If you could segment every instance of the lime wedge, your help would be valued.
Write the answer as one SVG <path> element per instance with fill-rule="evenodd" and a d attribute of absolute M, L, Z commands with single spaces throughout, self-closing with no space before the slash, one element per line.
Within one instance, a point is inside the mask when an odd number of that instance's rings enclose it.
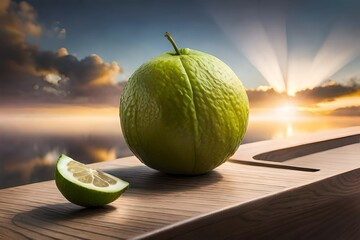
<path fill-rule="evenodd" d="M 81 163 L 74 160 L 66 155 L 62 154 L 58 159 L 55 171 L 55 181 L 59 190 L 67 200 L 75 204 L 86 207 L 93 207 L 105 205 L 115 200 L 129 187 L 129 183 L 101 171 L 92 169 Z"/>

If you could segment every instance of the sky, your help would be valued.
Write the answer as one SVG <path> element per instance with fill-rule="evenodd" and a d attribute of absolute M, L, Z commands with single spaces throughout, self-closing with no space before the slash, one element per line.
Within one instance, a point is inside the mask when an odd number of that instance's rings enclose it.
<path fill-rule="evenodd" d="M 45 104 L 67 103 L 72 105 L 79 104 L 118 104 L 119 95 L 124 83 L 139 66 L 149 59 L 164 52 L 173 50 L 164 36 L 165 31 L 171 32 L 179 47 L 186 47 L 209 53 L 219 58 L 231 67 L 249 91 L 249 98 L 258 105 L 259 99 L 265 95 L 271 95 L 272 99 L 294 102 L 291 96 L 295 96 L 308 104 L 301 107 L 324 108 L 331 109 L 358 106 L 360 78 L 360 2 L 355 0 L 316 0 L 288 1 L 284 0 L 264 1 L 221 1 L 217 0 L 205 1 L 155 0 L 151 1 L 139 0 L 107 1 L 93 0 L 34 0 L 20 1 L 0 0 L 0 11 L 0 98 L 6 103 L 22 106 L 35 102 Z M 354 97 L 344 101 L 339 99 L 350 95 Z M 286 96 L 279 93 L 286 91 Z M 340 105 L 333 104 L 343 101 Z"/>

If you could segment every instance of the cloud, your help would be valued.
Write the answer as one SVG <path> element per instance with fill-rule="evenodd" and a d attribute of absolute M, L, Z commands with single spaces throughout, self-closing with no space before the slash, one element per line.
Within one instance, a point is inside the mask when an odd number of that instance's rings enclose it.
<path fill-rule="evenodd" d="M 66 30 L 67 29 L 64 28 L 60 29 L 58 33 L 58 37 L 62 39 L 66 38 Z"/>
<path fill-rule="evenodd" d="M 60 21 L 57 21 L 53 23 L 50 29 L 50 31 L 48 31 L 48 35 L 50 36 L 54 36 L 60 39 L 65 39 L 66 37 L 66 30 L 65 28 L 61 26 Z"/>
<path fill-rule="evenodd" d="M 358 106 L 352 106 L 348 107 L 340 108 L 334 110 L 330 113 L 331 115 L 340 116 L 360 116 L 360 105 Z"/>
<path fill-rule="evenodd" d="M 320 102 L 324 102 L 335 101 L 333 100 L 340 97 L 347 96 L 353 94 L 360 94 L 360 79 L 352 78 L 347 82 L 342 84 L 331 81 L 327 81 L 326 83 L 319 86 L 311 89 L 307 89 L 300 91 L 296 93 L 296 97 L 301 100 L 302 103 L 307 104 L 315 104 Z"/>
<path fill-rule="evenodd" d="M 261 87 L 254 89 L 248 89 L 247 91 L 248 99 L 249 97 L 250 108 L 269 108 L 280 105 L 285 102 L 289 102 L 294 100 L 293 97 L 288 96 L 286 93 L 280 93 L 276 91 L 272 88 L 266 88 L 264 89 L 261 85 Z"/>
<path fill-rule="evenodd" d="M 27 100 L 31 99 L 33 101 L 40 100 L 57 101 L 72 100 L 80 98 L 84 101 L 90 101 L 98 96 L 97 91 L 109 96 L 100 96 L 100 98 L 109 100 L 110 95 L 116 95 L 111 98 L 117 99 L 121 88 L 116 81 L 116 76 L 123 71 L 117 62 L 106 63 L 98 55 L 93 54 L 82 59 L 79 59 L 73 55 L 69 54 L 66 48 L 61 48 L 56 52 L 40 50 L 38 46 L 31 44 L 25 40 L 29 37 L 40 37 L 43 31 L 42 26 L 38 23 L 36 10 L 29 4 L 25 2 L 15 3 L 7 0 L 1 2 L 0 7 L 0 96 L 9 99 Z M 66 29 L 60 27 L 57 31 L 58 37 L 66 37 Z"/>
<path fill-rule="evenodd" d="M 10 0 L 3 0 L 1 1 L 0 2 L 0 13 L 4 13 L 7 9 L 10 3 Z"/>
<path fill-rule="evenodd" d="M 278 106 L 284 104 L 293 104 L 302 107 L 310 107 L 315 108 L 322 103 L 326 103 L 334 101 L 338 99 L 343 98 L 354 96 L 360 96 L 360 78 L 353 78 L 343 83 L 337 83 L 330 80 L 323 84 L 317 87 L 310 89 L 306 89 L 298 92 L 293 96 L 289 96 L 286 94 L 277 92 L 271 88 L 264 88 L 262 87 L 254 89 L 248 89 L 247 92 L 249 99 L 251 108 L 270 108 Z M 339 110 L 339 114 L 342 110 Z"/>
<path fill-rule="evenodd" d="M 121 69 L 117 63 L 113 62 L 109 64 L 104 62 L 97 54 L 93 54 L 80 60 L 74 56 L 69 54 L 65 48 L 61 48 L 56 52 L 45 51 L 37 53 L 34 57 L 34 64 L 37 70 L 47 74 L 55 73 L 62 77 L 61 86 L 66 87 L 69 82 L 72 88 L 78 89 L 84 89 L 93 86 L 116 85 L 115 77 L 121 72 Z"/>

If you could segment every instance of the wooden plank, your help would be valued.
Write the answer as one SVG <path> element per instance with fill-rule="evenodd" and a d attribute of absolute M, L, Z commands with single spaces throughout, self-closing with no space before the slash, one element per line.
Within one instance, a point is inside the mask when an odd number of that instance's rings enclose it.
<path fill-rule="evenodd" d="M 360 133 L 360 127 L 356 127 L 323 133 L 313 134 L 280 141 L 271 141 L 242 145 L 233 157 L 233 161 L 229 161 L 210 173 L 202 176 L 190 177 L 174 176 L 160 173 L 144 166 L 134 156 L 92 165 L 130 182 L 130 189 L 115 202 L 102 208 L 88 209 L 79 207 L 66 201 L 58 191 L 53 181 L 44 182 L 0 190 L 0 237 L 6 239 L 27 237 L 37 239 L 77 239 L 81 238 L 102 239 L 155 238 L 153 237 L 187 239 L 195 237 L 210 236 L 228 237 L 238 239 L 241 235 L 250 237 L 260 233 L 254 230 L 255 224 L 269 234 L 279 234 L 283 229 L 281 223 L 290 223 L 284 227 L 295 227 L 297 221 L 302 224 L 302 231 L 308 230 L 306 223 L 313 216 L 313 226 L 317 226 L 322 218 L 339 216 L 347 221 L 346 225 L 339 227 L 343 230 L 348 228 L 349 236 L 358 236 L 360 226 L 338 210 L 332 214 L 330 209 L 334 207 L 350 206 L 342 211 L 360 217 L 355 201 L 359 202 L 359 189 L 360 145 L 357 143 L 299 157 L 281 163 L 255 160 L 253 156 L 275 150 L 329 139 L 345 137 Z M 285 166 L 318 169 L 320 171 L 307 171 L 292 169 Z M 273 163 L 286 168 L 271 167 Z M 333 220 L 323 226 L 335 225 Z M 207 235 L 215 231 L 220 235 Z M 238 227 L 245 231 L 235 231 Z M 256 164 L 245 164 L 240 161 Z M 197 230 L 192 226 L 200 226 Z M 309 228 L 312 233 L 316 230 Z M 235 235 L 225 234 L 231 232 Z"/>
<path fill-rule="evenodd" d="M 270 161 L 283 162 L 292 159 L 305 156 L 312 154 L 345 146 L 353 144 L 359 143 L 360 139 L 360 134 L 355 134 L 346 137 L 342 137 L 333 139 L 319 141 L 311 143 L 307 143 L 296 146 L 275 150 L 260 154 L 253 157 L 254 159 L 259 160 L 266 160 Z"/>
<path fill-rule="evenodd" d="M 283 192 L 254 200 L 244 204 L 239 204 L 196 218 L 169 226 L 165 228 L 141 236 L 137 239 L 176 239 L 180 240 L 193 239 L 360 239 L 360 192 L 359 188 L 360 184 L 360 169 L 335 176 L 297 188 L 290 189 Z"/>

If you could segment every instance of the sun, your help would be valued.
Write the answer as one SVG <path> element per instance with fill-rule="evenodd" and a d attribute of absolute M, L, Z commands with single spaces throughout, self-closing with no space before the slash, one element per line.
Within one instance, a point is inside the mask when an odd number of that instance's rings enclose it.
<path fill-rule="evenodd" d="M 290 103 L 286 103 L 282 105 L 275 108 L 274 111 L 276 115 L 276 118 L 287 120 L 293 118 L 297 116 L 299 112 L 298 106 L 294 105 Z"/>
<path fill-rule="evenodd" d="M 251 115 L 252 119 L 266 119 L 275 121 L 288 122 L 292 122 L 297 121 L 300 119 L 302 119 L 307 116 L 305 114 L 304 116 L 303 107 L 297 105 L 292 102 L 283 102 L 282 104 L 276 105 L 271 108 L 253 109 Z"/>
<path fill-rule="evenodd" d="M 293 105 L 287 104 L 276 108 L 276 111 L 282 114 L 286 114 L 286 115 L 295 113 L 297 111 L 297 107 Z"/>

